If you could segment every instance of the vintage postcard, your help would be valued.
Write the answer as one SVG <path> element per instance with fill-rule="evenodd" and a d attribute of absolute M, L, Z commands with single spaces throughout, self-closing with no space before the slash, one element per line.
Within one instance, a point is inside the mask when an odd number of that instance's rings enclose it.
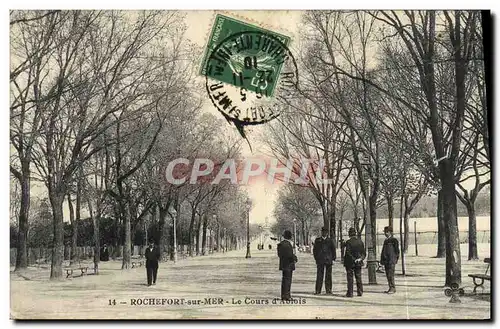
<path fill-rule="evenodd" d="M 406 319 L 491 320 L 491 108 L 491 17 L 489 11 L 460 10 L 250 10 L 246 11 L 114 10 L 10 10 L 10 317 L 14 320 L 43 319 L 231 319 L 389 320 Z"/>

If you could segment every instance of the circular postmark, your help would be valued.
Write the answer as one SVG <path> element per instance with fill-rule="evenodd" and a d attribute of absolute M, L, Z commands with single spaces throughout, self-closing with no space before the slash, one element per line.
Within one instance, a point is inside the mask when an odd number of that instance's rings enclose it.
<path fill-rule="evenodd" d="M 286 106 L 286 101 L 295 90 L 298 84 L 298 72 L 296 62 L 291 52 L 284 42 L 272 34 L 258 31 L 234 33 L 218 43 L 210 54 L 205 68 L 206 76 L 206 90 L 214 106 L 229 120 L 239 125 L 253 125 L 267 122 L 279 116 Z"/>

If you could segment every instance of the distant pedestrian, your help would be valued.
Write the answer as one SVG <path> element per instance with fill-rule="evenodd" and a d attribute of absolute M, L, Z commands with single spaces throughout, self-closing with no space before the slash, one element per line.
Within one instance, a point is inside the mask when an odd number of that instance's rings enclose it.
<path fill-rule="evenodd" d="M 363 292 L 363 286 L 362 281 L 361 270 L 363 265 L 363 261 L 366 256 L 365 248 L 363 242 L 357 238 L 356 231 L 352 226 L 348 231 L 349 239 L 345 243 L 344 265 L 346 270 L 347 280 L 347 290 L 346 297 L 353 297 L 353 275 L 355 276 L 357 289 L 357 296 L 362 296 Z"/>
<path fill-rule="evenodd" d="M 289 230 L 285 230 L 283 236 L 284 240 L 279 243 L 277 248 L 277 252 L 279 259 L 279 268 L 282 272 L 281 297 L 282 300 L 291 300 L 291 292 L 290 294 L 292 279 L 292 274 L 295 269 L 295 263 L 297 262 L 297 258 L 294 254 L 292 244 L 291 242 L 292 234 Z"/>
<path fill-rule="evenodd" d="M 100 254 L 100 260 L 103 261 L 109 261 L 109 250 L 106 244 L 105 243 L 101 249 Z"/>
<path fill-rule="evenodd" d="M 272 245 L 270 243 L 268 246 L 269 251 L 270 250 L 272 249 Z"/>
<path fill-rule="evenodd" d="M 145 252 L 146 262 L 147 278 L 147 282 L 148 286 L 155 285 L 156 283 L 158 269 L 159 265 L 160 255 L 160 251 L 158 247 L 154 245 L 154 241 L 152 238 L 148 247 Z"/>
<path fill-rule="evenodd" d="M 328 237 L 328 228 L 323 227 L 321 231 L 321 236 L 316 239 L 314 243 L 313 252 L 317 267 L 317 273 L 315 289 L 315 295 L 320 294 L 322 289 L 323 283 L 323 279 L 325 276 L 325 289 L 327 294 L 332 294 L 332 263 L 336 260 L 336 256 L 335 252 L 333 239 Z"/>
<path fill-rule="evenodd" d="M 385 271 L 388 282 L 389 290 L 385 292 L 390 294 L 396 292 L 395 281 L 395 267 L 398 261 L 400 252 L 399 247 L 399 243 L 397 239 L 393 237 L 393 228 L 387 225 L 384 229 L 384 233 L 386 237 L 382 249 L 380 263 L 385 266 Z"/>

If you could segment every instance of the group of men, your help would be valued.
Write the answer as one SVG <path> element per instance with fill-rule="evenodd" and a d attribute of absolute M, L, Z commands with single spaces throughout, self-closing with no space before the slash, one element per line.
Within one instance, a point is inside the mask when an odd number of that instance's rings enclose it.
<path fill-rule="evenodd" d="M 323 283 L 327 294 L 332 294 L 332 266 L 336 258 L 333 239 L 328 236 L 328 229 L 322 227 L 321 236 L 316 239 L 314 243 L 313 252 L 317 267 L 317 273 L 315 291 L 316 295 L 321 294 Z M 358 237 L 354 228 L 350 228 L 348 233 L 350 238 L 345 243 L 344 259 L 343 264 L 346 270 L 347 284 L 347 290 L 346 297 L 353 297 L 353 286 L 355 277 L 358 297 L 363 295 L 363 286 L 361 272 L 366 254 L 364 244 Z M 298 260 L 295 254 L 292 241 L 292 233 L 287 230 L 283 234 L 284 240 L 279 243 L 277 250 L 279 258 L 279 268 L 282 272 L 281 296 L 282 300 L 291 300 L 290 289 L 291 291 L 292 275 Z M 381 254 L 380 263 L 385 266 L 385 271 L 388 282 L 389 290 L 385 293 L 396 293 L 394 276 L 395 268 L 399 258 L 399 244 L 397 239 L 393 235 L 392 227 L 386 226 L 384 229 L 385 239 Z M 146 262 L 147 282 L 148 286 L 155 285 L 158 271 L 160 257 L 160 252 L 159 247 L 155 246 L 154 241 L 151 239 L 145 253 Z"/>
<path fill-rule="evenodd" d="M 350 228 L 348 232 L 350 238 L 345 243 L 343 263 L 346 270 L 347 284 L 347 290 L 346 297 L 353 297 L 353 293 L 354 277 L 356 281 L 357 296 L 363 296 L 363 286 L 361 272 L 366 255 L 364 243 L 358 237 L 354 228 Z M 323 283 L 327 294 L 332 294 L 332 266 L 336 258 L 333 238 L 328 237 L 328 228 L 322 228 L 321 236 L 314 241 L 313 253 L 317 267 L 317 273 L 315 291 L 315 295 L 321 294 Z M 292 274 L 295 269 L 295 264 L 298 260 L 294 252 L 291 239 L 292 235 L 290 231 L 286 230 L 283 235 L 284 239 L 278 245 L 279 268 L 282 272 L 281 300 L 291 300 L 290 289 L 291 291 Z M 396 292 L 394 276 L 395 272 L 395 267 L 399 258 L 399 242 L 393 235 L 392 227 L 386 226 L 384 229 L 385 239 L 381 254 L 380 263 L 384 266 L 389 288 L 386 293 L 392 294 Z"/>

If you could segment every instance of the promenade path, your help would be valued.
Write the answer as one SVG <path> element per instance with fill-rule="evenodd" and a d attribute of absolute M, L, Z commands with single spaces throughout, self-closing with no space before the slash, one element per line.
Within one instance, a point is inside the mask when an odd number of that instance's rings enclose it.
<path fill-rule="evenodd" d="M 280 294 L 281 274 L 278 270 L 278 262 L 275 249 L 260 251 L 252 247 L 252 258 L 245 259 L 245 249 L 179 260 L 176 264 L 169 262 L 160 264 L 157 286 L 147 287 L 145 267 L 122 271 L 120 261 L 101 263 L 100 274 L 73 278 L 55 282 L 48 281 L 49 269 L 31 268 L 21 275 L 11 272 L 11 318 L 62 319 L 239 319 L 288 319 L 299 318 L 324 319 L 490 319 L 490 284 L 486 282 L 484 291 L 480 294 L 472 294 L 473 284 L 467 274 L 484 272 L 485 266 L 481 258 L 489 256 L 489 246 L 481 246 L 480 251 L 481 261 L 467 261 L 463 258 L 462 267 L 463 286 L 466 292 L 460 304 L 451 304 L 443 291 L 445 260 L 426 257 L 407 257 L 407 276 L 403 277 L 398 265 L 396 279 L 397 293 L 389 296 L 383 292 L 387 289 L 385 276 L 382 272 L 377 274 L 378 285 L 365 285 L 365 294 L 361 297 L 345 298 L 346 286 L 345 272 L 339 261 L 333 266 L 333 295 L 313 295 L 316 269 L 312 255 L 299 253 L 299 261 L 293 277 L 292 297 L 296 299 L 296 304 L 272 303 Z M 367 283 L 367 270 L 363 269 L 363 280 Z M 151 303 L 150 298 L 157 305 L 143 305 Z"/>

